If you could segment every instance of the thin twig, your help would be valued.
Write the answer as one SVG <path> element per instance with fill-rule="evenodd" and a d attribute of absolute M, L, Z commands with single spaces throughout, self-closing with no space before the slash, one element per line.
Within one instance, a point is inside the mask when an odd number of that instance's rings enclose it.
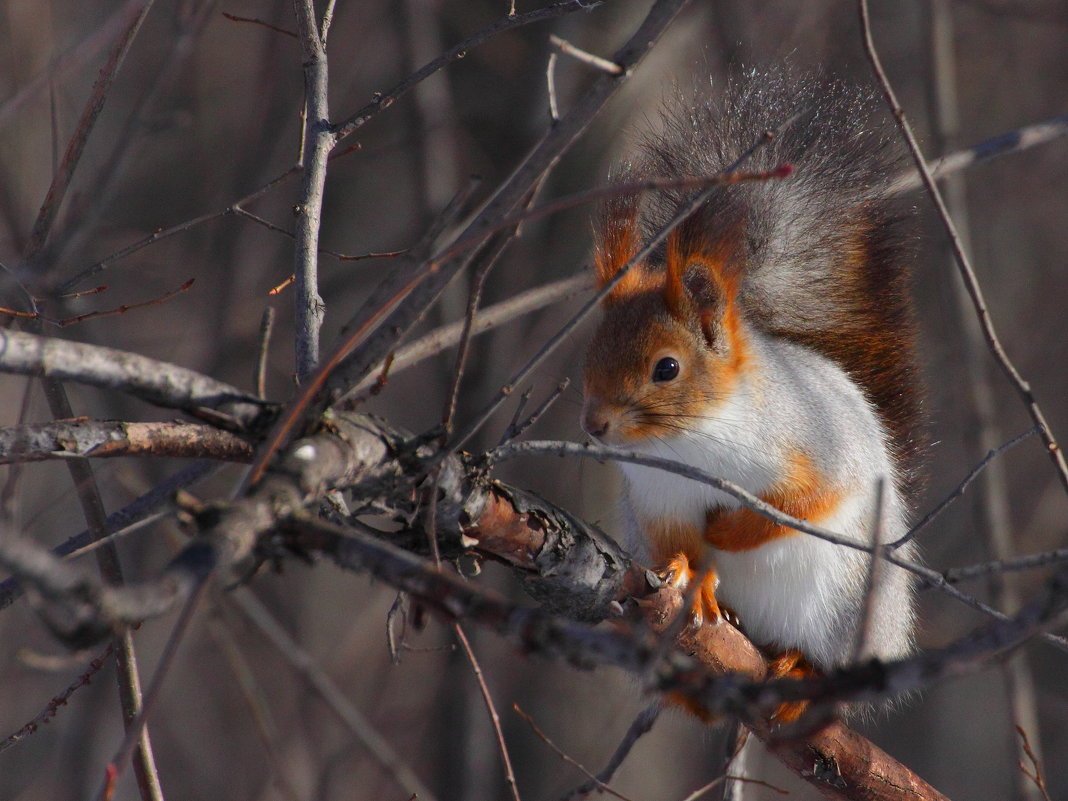
<path fill-rule="evenodd" d="M 192 288 L 196 279 L 190 278 L 177 288 L 166 292 L 162 295 L 150 300 L 132 304 L 124 304 L 111 309 L 93 311 L 55 322 L 58 326 L 65 327 L 92 319 L 123 314 L 127 312 L 144 308 L 161 305 L 176 295 L 181 294 Z"/>
<path fill-rule="evenodd" d="M 70 685 L 60 693 L 52 698 L 41 712 L 17 731 L 8 736 L 0 745 L 0 753 L 19 743 L 37 731 L 41 725 L 48 723 L 57 714 L 60 707 L 66 705 L 75 691 L 91 682 L 91 678 L 104 666 L 108 658 L 113 652 L 114 644 L 109 644 L 100 655 L 91 660 L 85 671 Z"/>
<path fill-rule="evenodd" d="M 1039 428 L 1035 426 L 1011 439 L 995 449 L 989 451 L 982 461 L 972 469 L 950 494 L 937 505 L 918 523 L 908 532 L 897 540 L 887 545 L 888 549 L 893 550 L 898 548 L 915 538 L 922 530 L 942 514 L 945 509 L 965 492 L 968 487 L 992 460 L 1034 434 L 1039 432 Z"/>
<path fill-rule="evenodd" d="M 275 317 L 275 309 L 271 306 L 267 306 L 264 310 L 261 320 L 258 341 L 259 339 L 258 355 L 253 380 L 257 396 L 261 400 L 266 399 L 266 375 L 271 336 L 273 329 Z"/>
<path fill-rule="evenodd" d="M 435 796 L 418 777 L 396 751 L 378 732 L 371 723 L 346 697 L 336 684 L 316 662 L 314 657 L 301 647 L 284 629 L 272 613 L 249 590 L 241 588 L 227 596 L 324 701 L 330 710 L 362 744 L 373 758 L 387 771 L 405 792 L 416 794 L 423 801 L 434 801 Z"/>
<path fill-rule="evenodd" d="M 872 549 L 868 564 L 863 604 L 856 628 L 852 662 L 857 663 L 864 661 L 868 654 L 870 629 L 875 606 L 875 599 L 879 589 L 884 547 L 883 536 L 885 528 L 886 480 L 885 476 L 879 476 L 875 486 L 876 495 L 871 528 L 871 545 Z"/>
<path fill-rule="evenodd" d="M 637 741 L 651 730 L 663 709 L 663 705 L 658 700 L 641 711 L 628 728 L 626 733 L 606 765 L 595 778 L 596 782 L 588 782 L 570 791 L 561 800 L 567 801 L 578 796 L 586 797 L 601 785 L 607 784 L 611 779 L 630 753 Z"/>
<path fill-rule="evenodd" d="M 155 512 L 158 507 L 171 499 L 176 491 L 186 488 L 208 476 L 218 468 L 218 464 L 205 460 L 190 465 L 122 509 L 109 515 L 105 521 L 105 528 L 108 533 L 106 540 L 117 538 Z M 100 541 L 93 539 L 93 532 L 87 529 L 69 538 L 51 552 L 57 556 L 73 555 Z M 23 589 L 17 578 L 11 577 L 0 583 L 0 610 L 9 606 L 23 594 Z"/>
<path fill-rule="evenodd" d="M 553 19 L 579 10 L 588 11 L 601 4 L 587 0 L 570 0 L 520 15 L 511 15 L 466 38 L 445 53 L 429 62 L 421 68 L 384 93 L 376 93 L 373 100 L 336 126 L 338 141 L 346 138 L 425 79 L 449 64 L 464 58 L 468 52 L 499 33 L 529 24 Z"/>
<path fill-rule="evenodd" d="M 146 0 L 135 11 L 131 8 L 131 18 L 115 47 L 100 72 L 66 149 L 59 169 L 55 173 L 24 250 L 24 256 L 28 262 L 34 261 L 43 250 L 90 135 L 103 108 L 111 87 L 121 68 L 133 42 L 153 4 L 153 0 Z"/>
<path fill-rule="evenodd" d="M 506 428 L 504 433 L 498 443 L 498 446 L 505 444 L 515 438 L 514 432 L 518 432 L 520 418 L 524 410 L 532 395 L 533 387 L 528 387 L 520 396 L 515 409 L 511 420 Z"/>
<path fill-rule="evenodd" d="M 277 33 L 296 39 L 298 38 L 297 34 L 291 31 L 259 19 L 239 16 L 225 12 L 221 12 L 223 17 L 235 22 L 255 24 Z"/>
<path fill-rule="evenodd" d="M 982 291 L 970 261 L 964 251 L 939 189 L 927 165 L 907 119 L 885 74 L 872 37 L 867 0 L 857 0 L 865 52 L 889 106 L 901 131 L 949 238 L 959 271 L 975 309 L 990 351 L 1027 408 L 1032 419 L 1039 428 L 1048 454 L 1064 490 L 1068 493 L 1068 464 L 1029 385 L 1021 376 L 1003 348 L 990 317 Z"/>
<path fill-rule="evenodd" d="M 616 63 L 588 52 L 555 35 L 550 34 L 549 39 L 550 44 L 560 52 L 603 72 L 613 75 L 617 75 L 623 73 L 623 68 Z"/>
<path fill-rule="evenodd" d="M 1021 761 L 1019 767 L 1022 773 L 1032 781 L 1045 801 L 1051 801 L 1042 773 L 1041 763 L 1032 748 L 1025 730 L 1017 724 L 1016 729 L 1021 740 L 1022 748 L 1031 765 L 1030 771 Z"/>
<path fill-rule="evenodd" d="M 406 254 L 408 250 L 374 252 L 352 255 L 342 253 L 320 246 L 317 252 L 321 255 L 326 255 L 343 262 L 354 262 L 372 259 L 382 259 L 395 258 Z M 285 236 L 290 239 L 295 239 L 294 233 L 260 216 L 248 211 L 238 204 L 234 204 L 228 211 L 237 216 L 255 223 L 271 231 Z M 269 294 L 278 294 L 280 290 L 294 281 L 295 277 L 291 274 L 288 279 L 271 290 Z"/>
<path fill-rule="evenodd" d="M 601 782 L 598 778 L 580 763 L 557 746 L 537 725 L 532 717 L 521 709 L 517 703 L 513 703 L 513 710 L 526 721 L 537 736 L 566 762 L 573 766 L 586 776 L 595 786 L 598 790 L 612 795 L 624 801 L 631 801 L 628 797 L 618 792 L 605 783 Z"/>
<path fill-rule="evenodd" d="M 622 195 L 692 189 L 707 189 L 744 183 L 787 179 L 793 174 L 794 166 L 786 162 L 768 170 L 758 171 L 741 171 L 737 168 L 757 149 L 753 147 L 723 172 L 714 175 L 651 178 L 630 182 L 605 185 L 564 196 L 537 206 L 520 209 L 498 221 L 489 231 L 494 232 L 522 223 L 538 219 L 566 210 Z M 485 231 L 479 235 L 471 234 L 458 239 L 442 252 L 436 255 L 436 260 L 445 260 L 483 242 Z M 757 141 L 757 146 L 761 146 L 771 138 L 765 134 Z"/>
<path fill-rule="evenodd" d="M 459 623 L 453 623 L 453 630 L 472 668 L 473 673 L 477 682 L 488 714 L 495 732 L 504 768 L 506 781 L 513 801 L 521 801 L 511 761 L 501 726 L 500 720 L 479 663 L 463 630 Z"/>
<path fill-rule="evenodd" d="M 546 284 L 513 296 L 504 301 L 484 308 L 476 315 L 472 327 L 472 335 L 476 336 L 501 326 L 525 315 L 592 289 L 594 280 L 592 274 L 584 272 L 568 278 Z M 394 355 L 391 372 L 398 373 L 424 361 L 453 346 L 460 341 L 464 326 L 463 320 L 439 328 L 399 349 Z M 371 374 L 341 399 L 345 401 L 376 383 L 376 377 Z"/>
<path fill-rule="evenodd" d="M 151 234 L 117 251 L 94 263 L 60 285 L 57 290 L 60 293 L 69 291 L 82 282 L 104 270 L 114 263 L 156 242 L 187 231 L 202 224 L 225 216 L 238 214 L 238 208 L 264 195 L 274 188 L 300 172 L 300 165 L 295 165 L 252 192 L 244 196 L 225 208 L 218 211 L 205 214 L 167 228 L 159 228 Z"/>
<path fill-rule="evenodd" d="M 108 801 L 110 793 L 134 751 L 143 748 L 138 744 L 146 740 L 146 729 L 148 717 L 154 709 L 164 680 L 173 664 L 177 650 L 187 630 L 197 606 L 208 585 L 206 581 L 201 581 L 195 590 L 190 594 L 164 647 L 147 693 L 135 716 L 129 722 L 124 739 L 107 766 L 105 780 L 97 796 L 97 801 Z M 162 794 L 158 797 L 162 801 Z"/>
<path fill-rule="evenodd" d="M 535 424 L 570 385 L 570 379 L 565 377 L 533 412 L 526 419 L 519 423 L 517 419 L 523 408 L 522 404 L 517 406 L 516 414 L 507 429 L 499 444 L 504 444 L 518 437 Z M 529 397 L 529 390 L 522 396 L 525 398 Z"/>
<path fill-rule="evenodd" d="M 1002 573 L 1029 570 L 1052 566 L 1068 562 L 1068 548 L 1062 548 L 1035 554 L 1026 555 L 1004 560 L 994 560 L 974 565 L 948 569 L 943 572 L 944 578 L 951 583 L 956 583 L 985 577 L 993 573 Z"/>
<path fill-rule="evenodd" d="M 708 792 L 726 781 L 754 784 L 765 787 L 781 795 L 790 795 L 789 791 L 762 780 L 747 777 L 725 774 L 699 788 L 682 800 L 685 801 L 695 801 Z"/>
<path fill-rule="evenodd" d="M 549 54 L 546 70 L 546 77 L 550 118 L 551 122 L 555 124 L 560 118 L 556 95 L 555 74 L 555 67 L 558 55 L 554 52 Z"/>

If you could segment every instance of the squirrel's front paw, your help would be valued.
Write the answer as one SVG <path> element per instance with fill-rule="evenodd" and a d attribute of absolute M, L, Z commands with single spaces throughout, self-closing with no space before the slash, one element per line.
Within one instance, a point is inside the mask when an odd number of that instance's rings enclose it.
<path fill-rule="evenodd" d="M 713 567 L 700 574 L 692 568 L 688 557 L 681 552 L 670 560 L 660 575 L 664 583 L 684 593 L 693 581 L 700 576 L 700 585 L 697 590 L 691 610 L 692 624 L 698 626 L 707 623 L 718 623 L 724 618 L 715 594 L 719 584 L 718 574 Z"/>

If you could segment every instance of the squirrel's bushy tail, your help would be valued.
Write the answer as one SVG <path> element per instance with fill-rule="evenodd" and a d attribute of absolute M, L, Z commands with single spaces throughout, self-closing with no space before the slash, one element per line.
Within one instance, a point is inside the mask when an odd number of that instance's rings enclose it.
<path fill-rule="evenodd" d="M 783 180 L 749 181 L 720 187 L 684 225 L 680 235 L 709 249 L 729 238 L 739 274 L 739 299 L 748 321 L 767 333 L 805 345 L 835 361 L 859 385 L 876 408 L 892 440 L 901 486 L 907 496 L 918 486 L 917 458 L 922 447 L 919 384 L 914 353 L 914 326 L 908 292 L 909 237 L 904 230 L 908 215 L 888 190 L 888 181 L 901 170 L 901 159 L 891 140 L 889 124 L 874 93 L 837 82 L 755 71 L 729 81 L 720 99 L 684 99 L 679 92 L 663 109 L 660 128 L 644 137 L 641 158 L 627 168 L 625 178 L 706 176 L 722 172 L 758 141 L 766 130 L 777 133 L 755 150 L 739 169 L 760 172 L 790 163 L 794 172 Z M 663 192 L 640 200 L 639 226 L 646 237 L 665 223 L 689 193 Z M 608 206 L 601 231 L 621 221 L 611 219 L 627 203 L 612 203 Z"/>

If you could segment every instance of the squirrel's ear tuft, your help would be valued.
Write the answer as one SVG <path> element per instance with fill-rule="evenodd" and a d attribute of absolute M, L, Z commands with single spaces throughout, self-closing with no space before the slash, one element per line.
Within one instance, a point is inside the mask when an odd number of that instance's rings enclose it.
<path fill-rule="evenodd" d="M 669 235 L 666 248 L 664 298 L 667 309 L 675 318 L 684 321 L 694 316 L 703 317 L 718 304 L 723 280 L 724 261 L 721 247 L 703 247 L 701 242 L 693 237 L 693 233 L 685 223 Z"/>
<path fill-rule="evenodd" d="M 638 196 L 633 194 L 619 195 L 606 203 L 596 233 L 595 263 L 599 287 L 604 287 L 641 249 L 641 240 L 638 219 Z M 642 283 L 641 265 L 635 265 L 612 290 L 604 301 L 612 302 L 637 291 Z"/>

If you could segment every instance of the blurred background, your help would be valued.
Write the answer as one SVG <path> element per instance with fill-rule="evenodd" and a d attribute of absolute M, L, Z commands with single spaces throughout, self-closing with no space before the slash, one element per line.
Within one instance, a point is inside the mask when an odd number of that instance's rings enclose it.
<path fill-rule="evenodd" d="M 288 170 L 297 157 L 303 85 L 299 44 L 285 33 L 225 14 L 295 30 L 290 2 L 176 0 L 155 3 L 107 100 L 44 255 L 32 268 L 19 264 L 34 218 L 129 3 L 62 0 L 0 0 L 0 263 L 0 306 L 19 306 L 18 280 L 39 295 L 104 259 L 108 267 L 79 288 L 107 284 L 107 292 L 49 307 L 60 317 L 156 299 L 194 277 L 195 286 L 163 304 L 44 333 L 133 351 L 191 367 L 250 390 L 261 315 L 268 305 L 278 312 L 269 360 L 268 397 L 284 401 L 293 390 L 292 295 L 268 293 L 292 272 L 292 240 L 247 219 L 221 214 L 121 258 L 108 257 L 156 231 L 219 212 Z M 638 26 L 650 3 L 612 0 L 597 7 L 498 35 L 430 79 L 357 131 L 358 149 L 330 162 L 321 245 L 348 256 L 398 251 L 416 242 L 450 198 L 478 174 L 480 197 L 506 177 L 549 124 L 546 71 L 550 33 L 609 57 Z M 410 796 L 370 754 L 350 715 L 350 726 L 235 603 L 220 593 L 196 617 L 149 724 L 164 790 L 169 798 L 405 799 Z M 386 615 L 397 593 L 365 577 L 293 562 L 252 582 L 250 591 L 438 799 L 507 798 L 497 745 L 469 666 L 442 624 L 432 620 L 392 665 L 386 645 Z M 1059 0 L 875 0 L 874 40 L 929 157 L 1068 112 L 1068 6 Z M 946 188 L 1007 350 L 1043 404 L 1055 432 L 1067 439 L 1068 141 L 1057 141 L 973 169 Z M 542 200 L 601 185 L 674 84 L 721 83 L 729 68 L 782 64 L 869 83 L 854 3 L 843 0 L 718 0 L 692 4 L 544 184 Z M 1018 767 L 1016 720 L 1042 755 L 1051 798 L 1068 797 L 1068 655 L 1035 642 L 1003 662 L 931 688 L 859 727 L 953 799 L 1038 798 Z M 932 438 L 924 512 L 953 489 L 988 449 L 1031 427 L 1024 408 L 976 338 L 942 231 L 926 198 L 917 193 L 915 282 Z M 601 767 L 645 703 L 630 679 L 615 671 L 582 672 L 521 655 L 470 625 L 469 633 L 498 707 L 523 799 L 556 799 L 581 781 L 510 708 L 518 703 L 558 745 L 593 771 Z M 447 48 L 507 14 L 505 0 L 340 0 L 329 40 L 332 118 L 345 117 Z M 921 537 L 925 561 L 939 569 L 1064 546 L 1068 502 L 1036 437 L 1007 454 Z M 38 733 L 0 756 L 0 799 L 83 798 L 95 790 L 122 735 L 114 672 L 110 664 Z M 0 613 L 0 737 L 21 727 L 84 670 L 88 656 L 69 661 L 24 600 Z M 638 744 L 612 785 L 632 799 L 681 799 L 720 773 L 723 733 L 669 713 Z M 579 208 L 527 224 L 489 280 L 485 303 L 585 270 L 589 262 L 590 208 Z M 86 525 L 64 464 L 38 463 L 0 471 L 4 520 L 46 545 L 56 545 Z M 517 320 L 478 340 L 460 399 L 461 426 L 579 305 L 579 297 Z M 612 530 L 615 475 L 610 467 L 555 460 L 509 464 L 499 475 Z M 370 408 L 397 424 L 423 431 L 439 420 L 453 365 L 452 352 L 392 377 Z M 555 353 L 530 381 L 536 403 L 567 376 L 574 382 L 530 435 L 579 440 L 580 374 L 587 326 Z M 320 263 L 328 342 L 393 263 L 388 257 L 345 262 L 325 255 Z M 94 464 L 109 512 L 120 508 L 181 468 L 179 461 L 129 459 Z M 183 541 L 172 518 L 125 537 L 120 550 L 128 578 L 152 576 Z M 922 594 L 921 646 L 938 647 L 982 624 L 982 616 L 933 590 Z M 168 420 L 169 414 L 116 394 L 70 385 L 76 415 L 123 420 Z M 0 375 L 0 425 L 51 420 L 38 383 Z M 1047 577 L 1034 570 L 965 588 L 1009 613 Z M 300 179 L 289 179 L 246 206 L 249 211 L 289 231 Z M 562 112 L 597 77 L 587 66 L 561 56 L 554 75 Z M 151 676 L 174 618 L 145 623 L 135 635 L 143 677 Z M 449 289 L 421 330 L 462 318 L 469 278 Z M 194 489 L 202 498 L 225 496 L 242 472 L 231 465 Z M 490 565 L 479 579 L 521 599 L 517 581 Z M 471 447 L 495 445 L 511 415 L 507 407 Z M 138 797 L 128 775 L 115 798 Z"/>

